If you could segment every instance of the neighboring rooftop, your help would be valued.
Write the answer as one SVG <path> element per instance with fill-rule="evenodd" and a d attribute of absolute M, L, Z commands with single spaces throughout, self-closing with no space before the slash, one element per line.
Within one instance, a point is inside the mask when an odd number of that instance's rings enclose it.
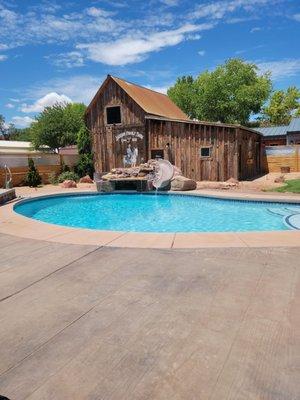
<path fill-rule="evenodd" d="M 99 94 L 105 86 L 109 79 L 113 80 L 136 102 L 146 113 L 171 119 L 185 120 L 189 120 L 188 116 L 166 95 L 141 86 L 137 85 L 114 76 L 108 75 L 107 79 L 104 82 L 93 99 L 91 103 L 97 98 Z"/>
<path fill-rule="evenodd" d="M 300 117 L 295 117 L 294 119 L 293 117 L 289 125 L 275 126 L 267 127 L 263 127 L 253 128 L 256 130 L 264 136 L 283 136 L 287 134 L 288 133 L 296 132 L 300 132 Z"/>
<path fill-rule="evenodd" d="M 0 140 L 0 153 L 28 153 L 37 152 L 33 148 L 32 142 L 28 141 L 18 141 Z M 45 151 L 49 151 L 50 150 L 48 146 L 41 146 L 41 150 Z"/>

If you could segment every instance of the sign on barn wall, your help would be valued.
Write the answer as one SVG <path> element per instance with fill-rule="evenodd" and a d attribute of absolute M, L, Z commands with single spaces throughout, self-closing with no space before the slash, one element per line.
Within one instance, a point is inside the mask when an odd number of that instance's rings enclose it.
<path fill-rule="evenodd" d="M 131 130 L 120 130 L 114 131 L 114 141 L 113 150 L 115 163 L 114 163 L 116 167 L 133 167 L 145 161 L 146 157 L 145 138 L 145 134 L 143 130 L 139 132 L 139 127 L 135 127 Z"/>
<path fill-rule="evenodd" d="M 123 142 L 127 142 L 130 140 L 134 142 L 135 141 L 137 141 L 137 139 L 143 139 L 144 137 L 144 135 L 139 132 L 135 131 L 125 131 L 120 133 L 119 133 L 115 136 L 116 140 L 120 140 Z"/>

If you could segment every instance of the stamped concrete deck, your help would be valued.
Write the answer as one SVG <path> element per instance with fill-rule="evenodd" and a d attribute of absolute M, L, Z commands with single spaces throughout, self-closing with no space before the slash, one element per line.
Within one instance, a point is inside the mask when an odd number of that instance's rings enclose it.
<path fill-rule="evenodd" d="M 0 394 L 8 396 L 12 400 L 271 400 L 295 400 L 300 398 L 300 262 L 300 248 L 225 248 L 181 250 L 135 249 L 78 245 L 30 239 L 0 234 L 1 259 L 0 266 Z"/>

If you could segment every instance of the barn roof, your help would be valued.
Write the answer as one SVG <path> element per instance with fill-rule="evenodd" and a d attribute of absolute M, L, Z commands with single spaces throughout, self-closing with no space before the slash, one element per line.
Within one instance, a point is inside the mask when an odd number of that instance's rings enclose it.
<path fill-rule="evenodd" d="M 188 116 L 176 105 L 172 101 L 168 96 L 163 94 L 141 86 L 137 85 L 114 76 L 108 75 L 107 79 L 101 87 L 92 101 L 90 105 L 92 104 L 95 99 L 101 91 L 108 79 L 112 79 L 143 109 L 146 113 L 163 117 L 167 118 L 183 120 L 189 120 Z"/>

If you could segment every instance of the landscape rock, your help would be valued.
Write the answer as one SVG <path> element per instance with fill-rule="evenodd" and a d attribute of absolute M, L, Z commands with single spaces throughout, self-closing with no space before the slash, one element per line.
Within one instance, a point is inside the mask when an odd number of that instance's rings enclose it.
<path fill-rule="evenodd" d="M 76 188 L 77 186 L 76 182 L 73 180 L 64 180 L 66 181 L 62 182 L 60 186 L 63 188 Z"/>
<path fill-rule="evenodd" d="M 285 178 L 284 175 L 282 175 L 274 179 L 274 183 L 284 183 L 285 182 Z"/>
<path fill-rule="evenodd" d="M 196 181 L 193 180 L 185 177 L 181 175 L 178 175 L 173 178 L 171 182 L 171 187 L 169 188 L 173 191 L 185 191 L 192 190 L 196 189 L 197 185 Z"/>
<path fill-rule="evenodd" d="M 225 182 L 228 183 L 238 185 L 239 185 L 239 181 L 232 177 L 230 178 Z"/>
<path fill-rule="evenodd" d="M 112 181 L 111 181 L 100 180 L 96 182 L 97 190 L 99 192 L 110 192 L 114 191 L 115 187 L 115 183 Z"/>
<path fill-rule="evenodd" d="M 79 183 L 93 183 L 93 181 L 89 175 L 87 175 L 85 176 L 81 178 L 80 177 Z"/>

